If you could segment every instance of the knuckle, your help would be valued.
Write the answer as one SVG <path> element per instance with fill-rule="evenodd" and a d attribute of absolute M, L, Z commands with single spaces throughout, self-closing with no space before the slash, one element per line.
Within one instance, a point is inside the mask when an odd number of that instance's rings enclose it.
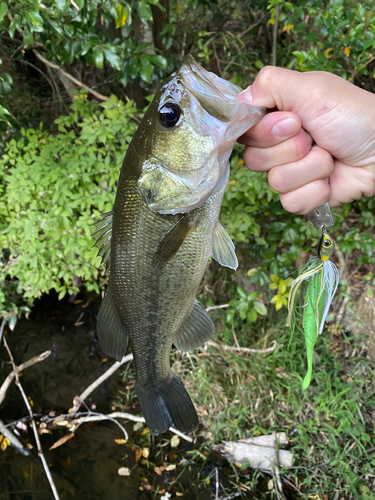
<path fill-rule="evenodd" d="M 303 204 L 300 198 L 294 195 L 294 193 L 288 193 L 286 194 L 281 194 L 280 197 L 280 201 L 284 209 L 289 212 L 297 214 L 304 214 L 305 212 Z"/>
<path fill-rule="evenodd" d="M 263 88 L 264 87 L 268 88 L 270 80 L 274 79 L 275 75 L 275 67 L 269 66 L 264 66 L 260 71 L 257 76 L 256 80 L 258 85 Z"/>
<path fill-rule="evenodd" d="M 285 175 L 283 175 L 282 169 L 275 167 L 270 169 L 268 173 L 268 182 L 271 188 L 280 193 L 285 193 L 287 190 Z"/>
<path fill-rule="evenodd" d="M 334 164 L 333 158 L 329 152 L 323 149 L 319 148 L 320 160 L 322 166 L 324 170 L 325 175 L 330 175 L 333 170 Z"/>
<path fill-rule="evenodd" d="M 246 147 L 244 152 L 243 155 L 243 159 L 246 166 L 249 170 L 256 171 L 263 171 L 262 166 L 265 164 L 263 156 L 262 158 L 261 150 L 257 148 L 253 147 Z"/>

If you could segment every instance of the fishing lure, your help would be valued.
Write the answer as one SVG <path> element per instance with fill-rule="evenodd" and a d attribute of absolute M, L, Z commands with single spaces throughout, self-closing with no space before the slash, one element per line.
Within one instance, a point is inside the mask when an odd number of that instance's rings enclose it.
<path fill-rule="evenodd" d="M 308 368 L 301 388 L 305 390 L 310 384 L 312 373 L 313 352 L 318 336 L 322 332 L 325 321 L 328 315 L 330 305 L 338 286 L 339 278 L 339 274 L 337 268 L 329 259 L 332 255 L 334 251 L 334 242 L 325 231 L 324 224 L 321 229 L 322 231 L 322 236 L 320 240 L 317 257 L 311 260 L 299 270 L 299 276 L 292 282 L 288 303 L 288 311 L 287 326 L 291 326 L 293 332 L 295 328 L 296 324 L 302 324 L 302 329 L 304 333 L 306 347 Z M 300 296 L 305 303 L 301 306 L 296 305 Z"/>

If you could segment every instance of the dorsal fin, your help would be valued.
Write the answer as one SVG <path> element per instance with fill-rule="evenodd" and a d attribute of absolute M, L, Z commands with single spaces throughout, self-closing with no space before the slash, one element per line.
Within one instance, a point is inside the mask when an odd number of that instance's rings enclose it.
<path fill-rule="evenodd" d="M 111 245 L 112 229 L 113 211 L 102 214 L 101 219 L 92 225 L 96 228 L 92 235 L 96 237 L 96 241 L 93 246 L 95 246 L 99 249 L 98 254 L 101 258 L 103 263 L 106 265 L 107 273 L 109 273 L 110 267 Z"/>
<path fill-rule="evenodd" d="M 238 266 L 238 262 L 237 257 L 235 253 L 235 247 L 231 239 L 221 224 L 218 221 L 214 229 L 213 238 L 213 244 L 212 257 L 218 262 L 222 265 L 230 268 L 236 270 Z"/>

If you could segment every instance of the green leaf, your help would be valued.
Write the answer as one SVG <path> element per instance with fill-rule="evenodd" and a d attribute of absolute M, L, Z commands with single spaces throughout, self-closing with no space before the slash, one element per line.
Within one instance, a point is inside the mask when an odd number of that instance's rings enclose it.
<path fill-rule="evenodd" d="M 257 320 L 258 314 L 257 312 L 254 308 L 250 310 L 248 314 L 248 318 L 249 318 L 251 322 L 255 322 Z"/>
<path fill-rule="evenodd" d="M 21 21 L 22 18 L 21 17 L 19 14 L 15 14 L 12 22 L 8 30 L 9 33 L 12 39 L 17 28 L 19 28 Z"/>
<path fill-rule="evenodd" d="M 7 9 L 7 4 L 3 2 L 1 2 L 0 5 L 0 22 L 3 19 L 7 12 L 8 8 Z"/>
<path fill-rule="evenodd" d="M 151 77 L 153 70 L 153 68 L 150 62 L 146 56 L 144 56 L 140 58 L 141 64 L 140 74 L 142 79 L 147 82 L 150 82 Z"/>
<path fill-rule="evenodd" d="M 279 282 L 279 292 L 280 294 L 284 294 L 286 291 L 286 285 L 284 280 L 282 278 Z"/>
<path fill-rule="evenodd" d="M 159 67 L 163 69 L 165 69 L 167 65 L 167 60 L 164 56 L 160 55 L 149 55 L 148 57 L 150 61 Z"/>
<path fill-rule="evenodd" d="M 140 17 L 145 21 L 151 21 L 153 18 L 151 9 L 146 0 L 140 0 L 138 4 L 138 12 Z"/>
<path fill-rule="evenodd" d="M 26 21 L 30 30 L 31 31 L 42 32 L 43 30 L 43 19 L 38 12 L 35 11 L 31 12 L 29 11 L 24 14 L 25 18 Z"/>
<path fill-rule="evenodd" d="M 95 64 L 99 69 L 102 69 L 104 64 L 104 56 L 102 47 L 95 47 L 95 48 L 93 51 L 93 56 Z"/>
<path fill-rule="evenodd" d="M 240 298 L 245 299 L 247 299 L 247 295 L 245 291 L 244 291 L 242 287 L 237 287 L 237 292 L 240 297 Z"/>
<path fill-rule="evenodd" d="M 118 70 L 122 69 L 121 68 L 121 59 L 116 53 L 114 48 L 112 47 L 108 47 L 110 48 L 104 48 L 104 53 L 107 60 L 110 64 L 113 67 Z"/>
<path fill-rule="evenodd" d="M 267 315 L 267 311 L 266 306 L 262 303 L 258 301 L 254 301 L 254 308 L 257 312 L 259 314 L 264 316 Z"/>

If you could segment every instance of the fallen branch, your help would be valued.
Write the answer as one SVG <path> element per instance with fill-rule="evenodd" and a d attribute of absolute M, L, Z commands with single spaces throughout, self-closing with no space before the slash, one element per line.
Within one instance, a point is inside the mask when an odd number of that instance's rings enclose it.
<path fill-rule="evenodd" d="M 51 420 L 53 424 L 60 426 L 82 425 L 83 423 L 90 422 L 108 420 L 115 420 L 116 418 L 128 420 L 142 423 L 146 423 L 145 419 L 125 412 L 115 412 L 108 414 L 92 414 L 91 412 L 83 416 L 76 418 L 72 418 L 72 413 L 60 416 Z M 193 438 L 187 435 L 172 427 L 168 430 L 179 436 L 186 441 L 190 443 L 194 442 Z M 119 423 L 116 421 L 117 425 Z"/>
<path fill-rule="evenodd" d="M 22 445 L 22 444 L 16 436 L 6 427 L 4 423 L 0 420 L 0 434 L 4 436 L 7 440 L 8 439 L 12 446 L 18 450 L 22 455 L 26 456 L 30 455 L 30 451 Z"/>
<path fill-rule="evenodd" d="M 133 354 L 129 354 L 120 361 L 115 362 L 112 366 L 84 390 L 80 396 L 76 396 L 73 401 L 73 406 L 72 410 L 70 414 L 73 415 L 77 413 L 81 405 L 89 395 L 124 364 L 132 360 L 133 360 Z"/>
<path fill-rule="evenodd" d="M 102 101 L 106 101 L 107 97 L 92 89 L 86 85 L 75 78 L 56 64 L 49 61 L 42 56 L 37 50 L 33 50 L 35 56 L 47 66 L 56 70 L 67 78 L 80 88 L 84 88 L 88 92 L 98 99 Z"/>
<path fill-rule="evenodd" d="M 207 344 L 216 348 L 221 349 L 233 351 L 244 352 L 252 353 L 256 353 L 260 354 L 267 353 L 274 351 L 278 345 L 276 341 L 274 339 L 271 343 L 270 347 L 263 349 L 255 349 L 243 347 L 234 347 L 226 345 L 222 343 L 217 343 L 213 341 L 208 341 Z"/>
<path fill-rule="evenodd" d="M 14 366 L 13 370 L 7 377 L 0 388 L 0 406 L 5 398 L 7 390 L 9 387 L 13 379 L 19 375 L 23 370 L 35 364 L 44 360 L 50 356 L 51 351 L 47 350 L 39 355 L 34 357 L 18 366 L 13 363 L 11 364 Z M 6 344 L 6 341 L 4 337 L 4 344 Z"/>
<path fill-rule="evenodd" d="M 44 456 L 40 441 L 36 424 L 34 419 L 33 412 L 28 399 L 21 384 L 19 379 L 20 367 L 17 367 L 14 361 L 13 357 L 6 340 L 4 336 L 3 342 L 6 348 L 13 367 L 13 371 L 15 374 L 16 382 L 15 382 L 19 389 L 29 413 L 34 433 L 35 440 L 37 445 L 38 455 L 41 460 L 48 480 L 55 499 L 56 500 L 60 500 L 60 498 L 57 490 L 50 470 L 47 462 Z M 48 352 L 47 358 L 50 354 L 50 351 L 45 351 Z"/>

